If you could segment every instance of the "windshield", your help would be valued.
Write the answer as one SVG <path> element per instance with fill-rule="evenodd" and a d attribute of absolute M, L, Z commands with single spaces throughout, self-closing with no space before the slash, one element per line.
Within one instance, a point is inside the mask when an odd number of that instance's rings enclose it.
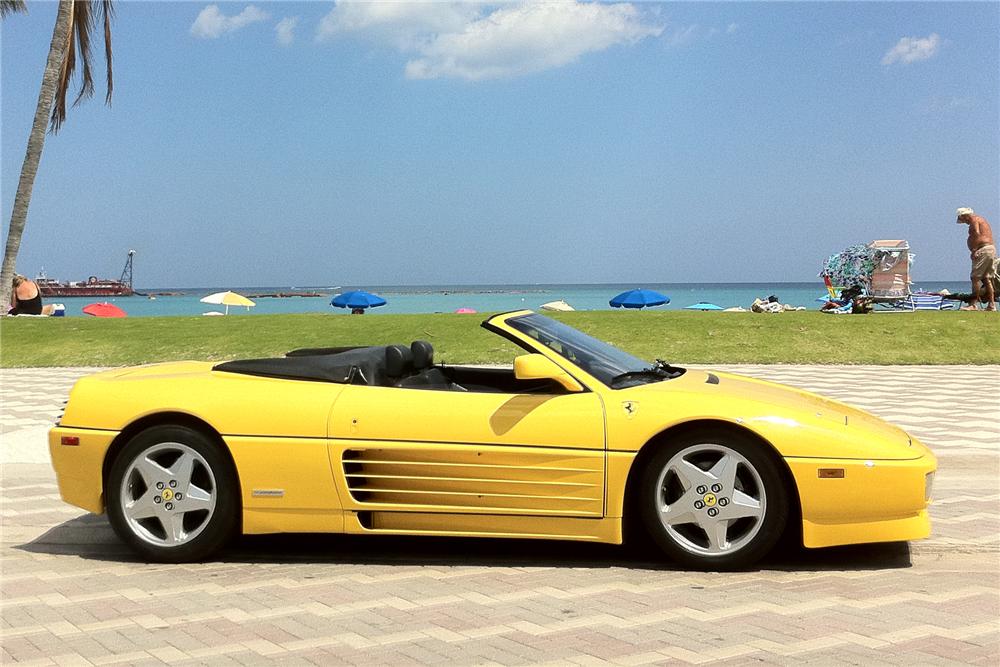
<path fill-rule="evenodd" d="M 627 353 L 558 321 L 536 314 L 531 314 L 509 319 L 508 324 L 515 329 L 533 338 L 606 384 L 610 386 L 615 379 L 626 373 L 642 373 L 652 368 L 654 364 Z M 652 375 L 651 380 L 664 379 Z"/>

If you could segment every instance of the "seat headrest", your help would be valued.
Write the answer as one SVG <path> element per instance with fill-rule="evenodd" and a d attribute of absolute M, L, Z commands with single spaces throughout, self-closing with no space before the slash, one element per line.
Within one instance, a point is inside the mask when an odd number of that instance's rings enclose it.
<path fill-rule="evenodd" d="M 423 341 L 414 341 L 411 345 L 410 350 L 412 354 L 413 363 L 415 370 L 420 371 L 429 368 L 433 365 L 433 347 L 429 342 Z"/>
<path fill-rule="evenodd" d="M 413 361 L 413 356 L 410 349 L 402 345 L 391 345 L 386 347 L 385 352 L 385 367 L 387 376 L 396 378 L 401 377 L 409 371 Z"/>

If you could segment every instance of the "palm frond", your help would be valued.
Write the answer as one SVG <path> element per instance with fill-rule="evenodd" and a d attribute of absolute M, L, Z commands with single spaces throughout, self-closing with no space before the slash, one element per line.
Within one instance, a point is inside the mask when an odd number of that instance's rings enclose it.
<path fill-rule="evenodd" d="M 102 0 L 102 8 L 101 12 L 103 16 L 104 37 L 106 68 L 106 104 L 110 106 L 113 90 L 113 70 L 112 65 L 113 61 L 112 46 L 111 22 L 114 17 L 114 9 L 112 0 Z"/>
<path fill-rule="evenodd" d="M 9 15 L 15 13 L 27 13 L 27 8 L 24 0 L 0 0 L 0 19 L 6 18 Z"/>
<path fill-rule="evenodd" d="M 110 105 L 113 88 L 111 26 L 114 13 L 112 0 L 72 0 L 70 28 L 63 64 L 57 86 L 51 118 L 51 130 L 56 133 L 66 119 L 66 100 L 78 63 L 81 71 L 79 91 L 73 103 L 74 106 L 93 95 L 94 87 L 92 72 L 91 44 L 94 31 L 99 22 L 103 25 L 105 48 L 107 90 L 105 102 Z"/>

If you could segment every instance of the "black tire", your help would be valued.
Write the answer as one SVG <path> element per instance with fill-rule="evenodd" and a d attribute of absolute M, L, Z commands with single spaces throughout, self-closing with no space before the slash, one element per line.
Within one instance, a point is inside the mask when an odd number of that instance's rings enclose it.
<path fill-rule="evenodd" d="M 118 454 L 111 466 L 106 483 L 107 510 L 110 522 L 118 536 L 148 562 L 178 563 L 204 560 L 221 549 L 235 533 L 239 525 L 239 483 L 231 462 L 218 444 L 196 430 L 184 426 L 164 425 L 150 428 L 133 437 Z M 191 468 L 185 477 L 187 463 Z M 171 474 L 171 467 L 180 474 Z"/>
<path fill-rule="evenodd" d="M 784 532 L 789 516 L 789 496 L 774 454 L 765 446 L 749 437 L 722 429 L 712 429 L 685 434 L 664 444 L 647 462 L 641 473 L 637 501 L 641 521 L 649 537 L 664 554 L 687 567 L 704 570 L 733 570 L 750 566 L 771 551 Z M 722 456 L 735 465 L 735 473 L 730 488 L 712 483 L 709 469 L 722 464 Z M 727 518 L 742 513 L 747 516 Z M 759 507 L 752 509 L 754 500 Z M 756 511 L 759 516 L 748 515 Z"/>

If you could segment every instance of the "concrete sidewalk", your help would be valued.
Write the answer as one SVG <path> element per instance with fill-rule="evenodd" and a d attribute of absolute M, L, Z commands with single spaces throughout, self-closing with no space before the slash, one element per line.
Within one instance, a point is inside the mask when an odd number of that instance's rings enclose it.
<path fill-rule="evenodd" d="M 451 661 L 458 664 L 722 663 L 913 664 L 997 664 L 1000 638 L 1000 367 L 853 367 L 743 366 L 721 368 L 803 387 L 863 407 L 903 426 L 934 449 L 940 460 L 933 508 L 934 536 L 921 542 L 780 553 L 752 572 L 720 574 L 677 571 L 669 563 L 616 546 L 501 540 L 288 536 L 244 538 L 214 563 L 178 566 L 138 564 L 112 533 L 105 518 L 86 514 L 59 501 L 43 439 L 82 369 L 0 369 L 0 418 L 2 465 L 0 477 L 0 661 L 34 664 L 255 664 L 277 660 L 290 664 L 389 664 Z"/>

